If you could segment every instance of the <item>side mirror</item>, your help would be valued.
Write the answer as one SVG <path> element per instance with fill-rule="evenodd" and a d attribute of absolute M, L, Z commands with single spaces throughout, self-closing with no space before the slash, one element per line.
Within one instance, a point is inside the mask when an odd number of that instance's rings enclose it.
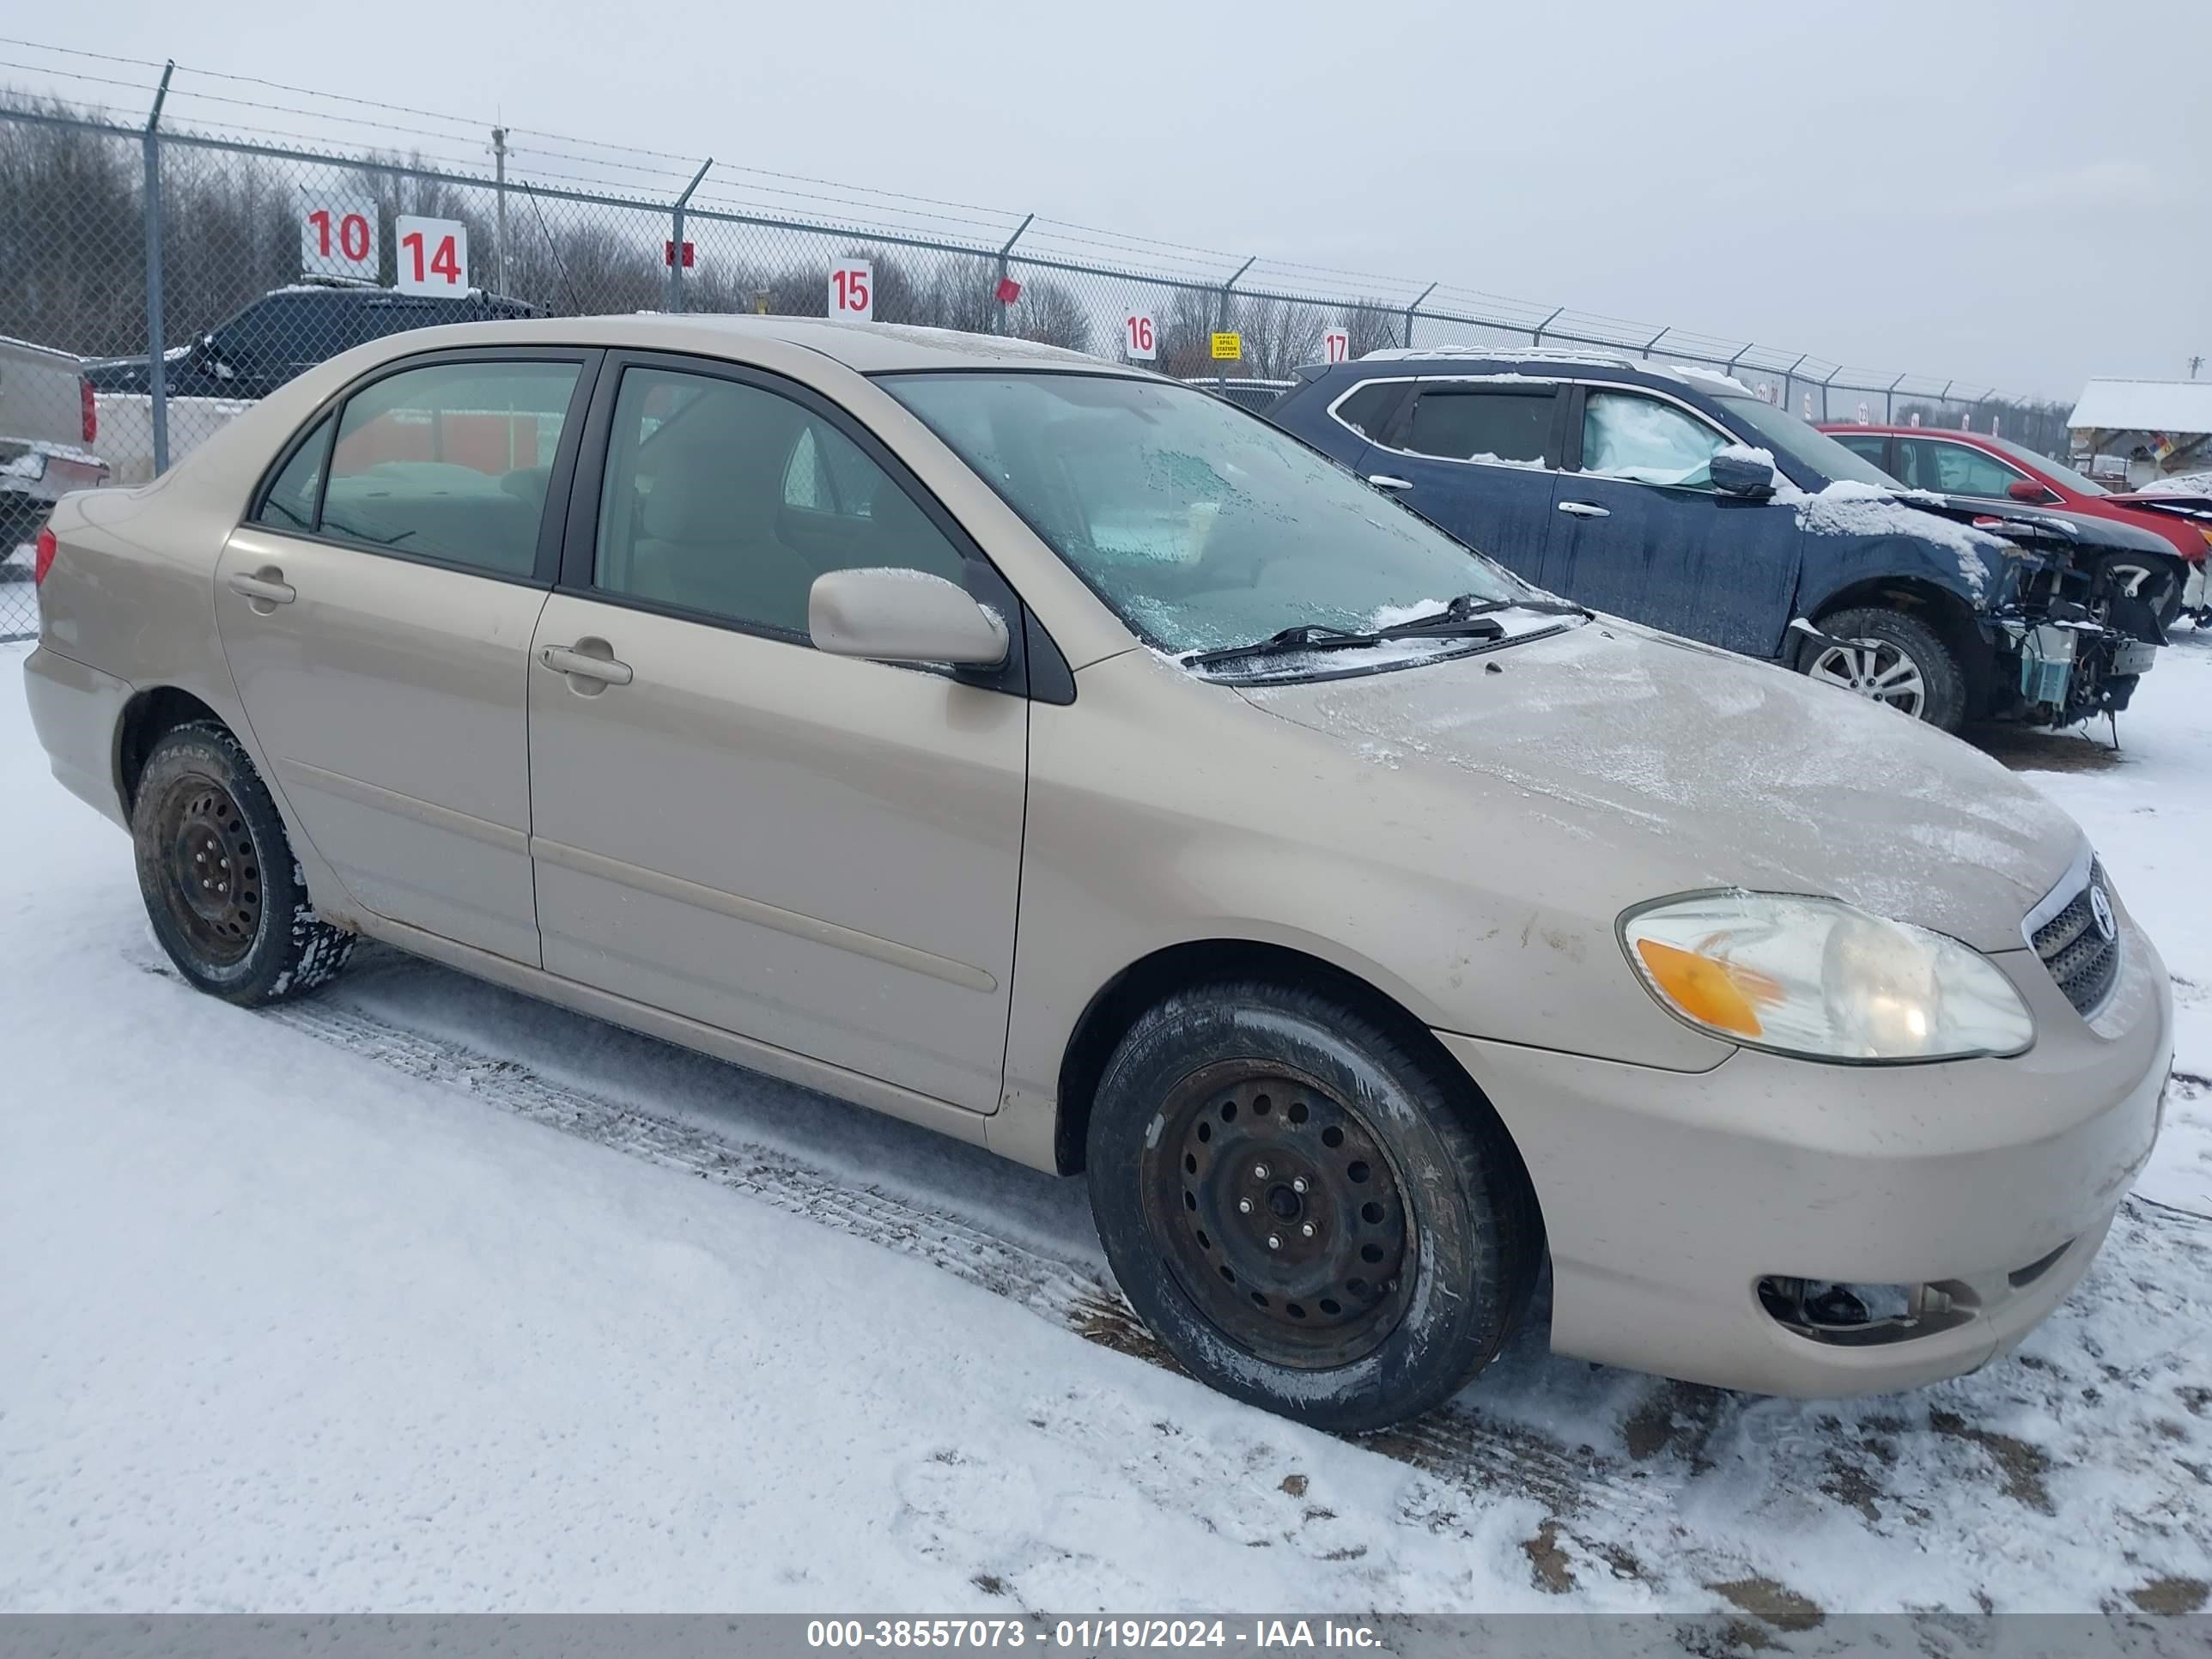
<path fill-rule="evenodd" d="M 981 667 L 996 666 L 1006 660 L 1010 640 L 1006 621 L 983 607 L 962 588 L 942 578 L 910 568 L 876 568 L 834 571 L 816 578 L 809 592 L 809 631 L 813 646 L 827 653 L 897 664 L 936 664 Z"/>
<path fill-rule="evenodd" d="M 1714 488 L 1723 494 L 1761 499 L 1775 494 L 1775 472 L 1771 462 L 1724 451 L 1713 454 L 1709 464 L 1709 475 Z"/>
<path fill-rule="evenodd" d="M 2013 481 L 2008 487 L 2008 495 L 2013 500 L 2033 504 L 2044 504 L 2048 497 L 2048 493 L 2044 486 L 2032 480 L 2024 478 Z"/>

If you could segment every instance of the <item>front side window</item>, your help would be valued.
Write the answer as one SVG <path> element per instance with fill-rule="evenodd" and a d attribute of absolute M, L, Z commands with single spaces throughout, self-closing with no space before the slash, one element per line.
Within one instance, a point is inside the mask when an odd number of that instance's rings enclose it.
<path fill-rule="evenodd" d="M 1583 472 L 1656 484 L 1710 488 L 1708 465 L 1712 455 L 1729 441 L 1711 427 L 1674 405 L 1632 392 L 1591 390 L 1586 396 L 1581 465 Z"/>
<path fill-rule="evenodd" d="M 1424 388 L 1416 398 L 1403 447 L 1423 455 L 1460 460 L 1542 464 L 1554 407 L 1553 393 Z"/>
<path fill-rule="evenodd" d="M 340 414 L 319 526 L 324 534 L 488 574 L 524 577 L 532 574 L 550 477 L 580 368 L 575 363 L 491 361 L 437 364 L 400 372 L 372 383 L 349 399 Z"/>
<path fill-rule="evenodd" d="M 1899 476 L 1908 486 L 1942 493 L 1984 496 L 2004 496 L 2013 483 L 2025 475 L 1978 450 L 1961 444 L 1923 438 L 1899 438 L 1897 444 Z"/>
<path fill-rule="evenodd" d="M 801 639 L 807 635 L 808 599 L 816 577 L 838 569 L 883 567 L 913 568 L 961 583 L 964 556 L 904 490 L 834 424 L 792 399 L 748 383 L 678 371 L 633 367 L 624 372 L 617 398 L 595 549 L 593 585 L 605 592 Z"/>
<path fill-rule="evenodd" d="M 961 373 L 884 374 L 878 381 L 962 457 L 1142 639 L 1176 653 L 1249 643 L 1297 624 L 1369 629 L 1382 617 L 1467 595 L 1509 603 L 1532 598 L 1532 590 L 1279 429 L 1188 387 L 1085 373 Z"/>

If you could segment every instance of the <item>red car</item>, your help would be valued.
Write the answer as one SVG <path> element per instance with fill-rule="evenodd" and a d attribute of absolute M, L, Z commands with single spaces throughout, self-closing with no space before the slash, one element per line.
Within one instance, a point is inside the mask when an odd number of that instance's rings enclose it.
<path fill-rule="evenodd" d="M 1832 422 L 1819 428 L 1909 487 L 1957 495 L 2003 498 L 2127 524 L 2167 541 L 2188 566 L 2183 591 L 2170 592 L 2170 575 L 2148 571 L 2130 592 L 2154 603 L 2164 621 L 2186 612 L 2202 625 L 2212 616 L 2212 597 L 2206 592 L 2206 558 L 2212 547 L 2212 520 L 2161 510 L 2108 489 L 2063 465 L 2001 437 L 1948 428 Z"/>

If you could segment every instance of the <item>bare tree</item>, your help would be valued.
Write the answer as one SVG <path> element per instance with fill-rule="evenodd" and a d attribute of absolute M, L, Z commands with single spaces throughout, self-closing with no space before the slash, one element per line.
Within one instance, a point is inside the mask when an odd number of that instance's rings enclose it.
<path fill-rule="evenodd" d="M 1397 348 L 1404 344 L 1405 316 L 1402 310 L 1391 310 L 1381 301 L 1362 300 L 1346 308 L 1340 325 L 1349 335 L 1349 356 L 1355 359 L 1376 350 Z"/>
<path fill-rule="evenodd" d="M 1009 309 L 1009 332 L 1018 337 L 1084 352 L 1091 349 L 1092 327 L 1087 309 L 1068 285 L 1049 278 L 1026 283 L 1018 300 Z"/>
<path fill-rule="evenodd" d="M 1233 312 L 1235 328 L 1242 334 L 1242 372 L 1260 379 L 1289 378 L 1299 366 L 1320 361 L 1327 319 L 1322 309 L 1308 302 L 1255 296 L 1240 301 Z"/>

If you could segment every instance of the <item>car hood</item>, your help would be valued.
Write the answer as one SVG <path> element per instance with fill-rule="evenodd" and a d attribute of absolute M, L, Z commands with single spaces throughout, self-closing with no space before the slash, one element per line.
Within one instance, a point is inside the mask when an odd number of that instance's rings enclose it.
<path fill-rule="evenodd" d="M 1255 707 L 1337 740 L 1364 761 L 1455 784 L 1476 833 L 1485 813 L 1547 819 L 1553 841 L 1546 856 L 1571 860 L 1593 898 L 1625 906 L 1673 892 L 1732 886 L 1834 897 L 1949 934 L 1986 951 L 2023 948 L 2022 918 L 2064 876 L 2083 842 L 2079 827 L 2036 791 L 1978 750 L 1895 711 L 1778 669 L 1607 617 L 1545 640 L 1361 678 L 1243 688 Z"/>
<path fill-rule="evenodd" d="M 2036 530 L 2049 529 L 2063 539 L 2061 546 L 2107 552 L 2172 553 L 2172 544 L 2157 535 L 2120 520 L 2075 513 L 2064 508 L 2029 505 L 2011 501 L 1952 494 L 1944 498 L 1978 523 L 1988 520 L 2003 520 L 2002 528 L 1992 528 L 1992 533 L 2037 545 Z"/>

